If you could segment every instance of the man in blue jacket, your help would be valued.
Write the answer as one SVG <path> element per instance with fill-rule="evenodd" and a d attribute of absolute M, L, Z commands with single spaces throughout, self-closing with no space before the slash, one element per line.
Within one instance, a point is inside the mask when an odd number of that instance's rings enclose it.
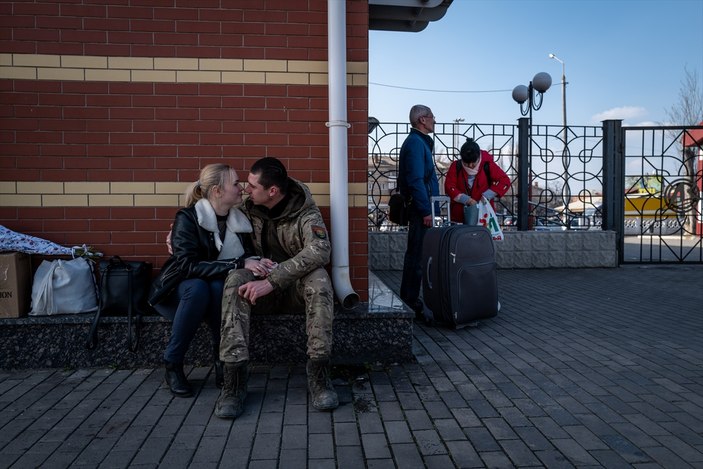
<path fill-rule="evenodd" d="M 400 149 L 398 183 L 400 192 L 405 198 L 408 205 L 409 228 L 405 255 L 400 293 L 401 299 L 416 312 L 416 318 L 422 318 L 423 304 L 419 299 L 422 277 L 421 257 L 423 241 L 426 231 L 434 225 L 431 208 L 431 197 L 439 194 L 439 186 L 433 158 L 433 139 L 427 134 L 434 133 L 435 119 L 430 107 L 415 104 L 410 110 L 409 117 L 412 129 Z"/>

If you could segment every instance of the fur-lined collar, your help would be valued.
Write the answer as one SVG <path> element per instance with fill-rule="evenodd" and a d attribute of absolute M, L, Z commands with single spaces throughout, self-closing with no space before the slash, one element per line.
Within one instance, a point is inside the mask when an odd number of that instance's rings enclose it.
<path fill-rule="evenodd" d="M 244 213 L 239 208 L 234 208 L 230 209 L 226 223 L 227 227 L 224 244 L 220 238 L 216 214 L 210 202 L 206 199 L 200 199 L 195 205 L 195 210 L 197 215 L 198 223 L 203 229 L 213 233 L 216 247 L 219 252 L 218 259 L 233 259 L 241 257 L 244 253 L 244 249 L 237 233 L 252 233 L 252 228 L 251 223 Z"/>

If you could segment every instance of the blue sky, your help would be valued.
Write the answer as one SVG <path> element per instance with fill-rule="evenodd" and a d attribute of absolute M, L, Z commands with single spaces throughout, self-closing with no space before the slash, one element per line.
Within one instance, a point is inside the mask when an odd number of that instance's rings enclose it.
<path fill-rule="evenodd" d="M 512 89 L 519 84 L 527 85 L 537 72 L 548 72 L 552 77 L 552 86 L 545 95 L 542 109 L 533 113 L 534 123 L 560 125 L 562 121 L 561 64 L 547 57 L 552 52 L 565 62 L 567 118 L 569 125 L 598 125 L 604 119 L 623 119 L 624 125 L 647 125 L 668 124 L 667 111 L 678 102 L 686 69 L 698 73 L 699 89 L 703 91 L 703 0 L 454 0 L 444 17 L 418 33 L 371 31 L 369 41 L 369 114 L 384 122 L 407 122 L 409 108 L 418 102 L 430 106 L 441 123 L 463 118 L 466 123 L 514 123 L 521 117 L 519 107 L 511 97 Z"/>

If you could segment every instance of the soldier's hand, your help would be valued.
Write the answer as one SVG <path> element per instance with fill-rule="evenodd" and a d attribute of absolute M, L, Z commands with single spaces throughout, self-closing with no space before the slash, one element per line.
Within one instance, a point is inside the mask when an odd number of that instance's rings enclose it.
<path fill-rule="evenodd" d="M 240 296 L 249 301 L 252 305 L 256 304 L 256 300 L 261 297 L 265 296 L 273 291 L 274 288 L 268 280 L 264 279 L 262 280 L 257 280 L 251 281 L 239 287 L 238 292 Z"/>

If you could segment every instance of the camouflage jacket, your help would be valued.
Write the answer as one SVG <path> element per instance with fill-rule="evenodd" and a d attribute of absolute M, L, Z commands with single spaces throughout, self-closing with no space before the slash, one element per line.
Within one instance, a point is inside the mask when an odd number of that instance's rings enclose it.
<path fill-rule="evenodd" d="M 243 207 L 250 219 L 253 227 L 253 239 L 257 255 L 265 256 L 262 245 L 262 232 L 265 223 L 269 230 L 275 230 L 277 241 L 290 258 L 281 263 L 269 274 L 268 279 L 275 289 L 284 289 L 292 285 L 300 278 L 318 268 L 323 267 L 329 262 L 331 254 L 331 247 L 327 230 L 320 211 L 312 198 L 309 188 L 302 183 L 291 178 L 289 188 L 289 197 L 287 205 L 280 215 L 270 218 L 267 208 L 255 205 L 248 199 Z"/>

